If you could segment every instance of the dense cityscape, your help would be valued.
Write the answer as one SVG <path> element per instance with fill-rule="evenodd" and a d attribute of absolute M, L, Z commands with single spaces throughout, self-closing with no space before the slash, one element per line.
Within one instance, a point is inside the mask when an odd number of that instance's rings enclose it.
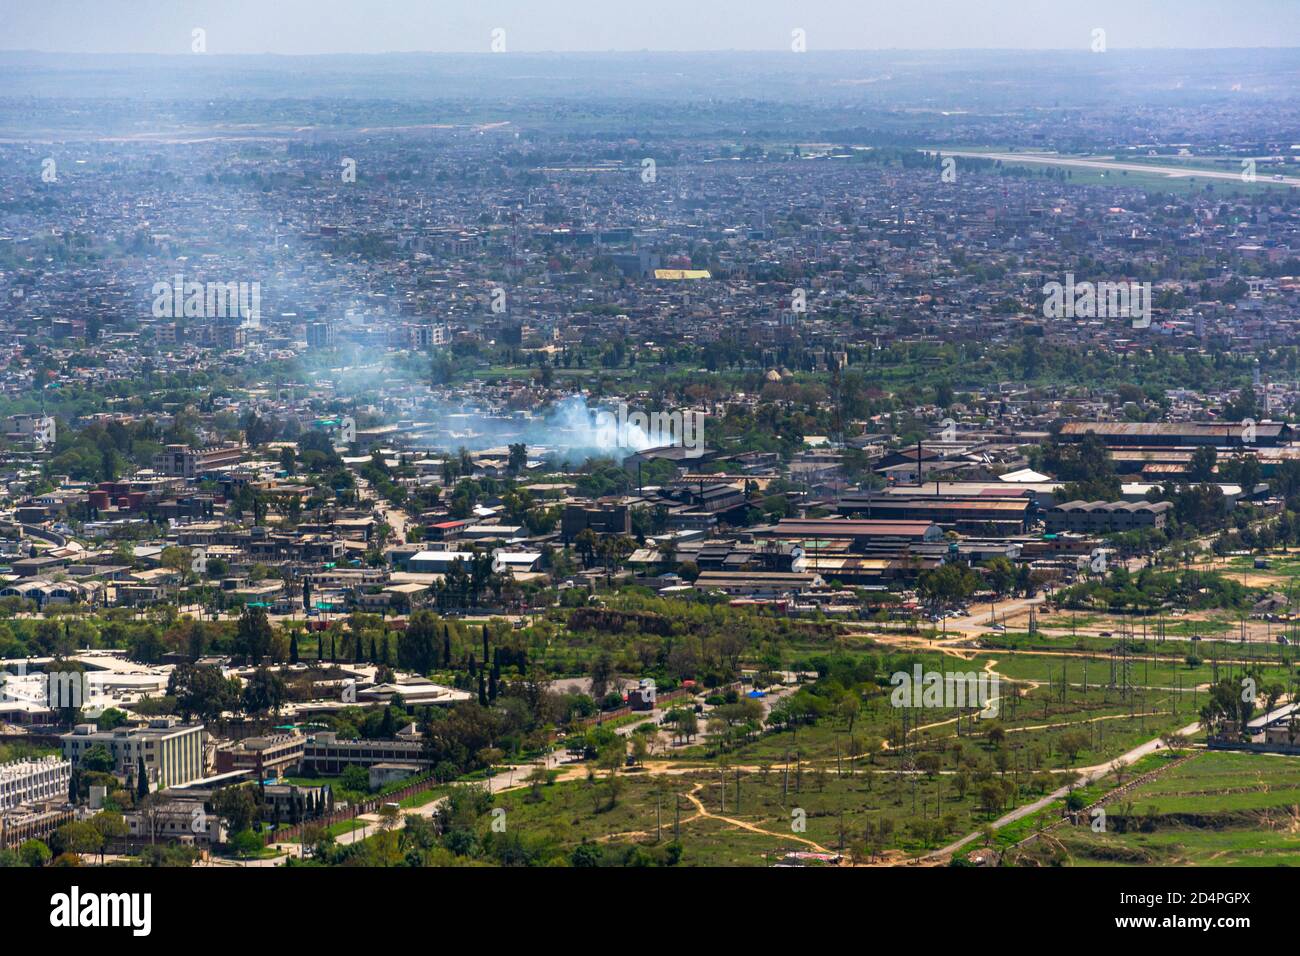
<path fill-rule="evenodd" d="M 1300 561 L 1300 127 L 1295 50 L 1108 50 L 1095 31 L 1070 52 L 808 53 L 796 28 L 788 54 L 510 54 L 494 31 L 479 54 L 224 59 L 195 32 L 192 70 L 126 58 L 0 53 L 0 572 L 0 868 L 870 867 L 1242 867 L 1298 864 Z"/>

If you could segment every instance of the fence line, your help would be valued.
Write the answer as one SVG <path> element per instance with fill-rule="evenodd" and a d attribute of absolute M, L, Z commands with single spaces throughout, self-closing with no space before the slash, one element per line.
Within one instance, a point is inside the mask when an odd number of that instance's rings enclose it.
<path fill-rule="evenodd" d="M 376 812 L 385 803 L 398 802 L 421 791 L 429 789 L 429 785 L 434 782 L 431 773 L 413 781 L 389 793 L 377 795 L 352 806 L 284 828 L 268 831 L 263 837 L 265 845 L 286 842 L 300 838 L 304 827 L 308 825 L 318 825 L 325 827 L 370 813 Z"/>

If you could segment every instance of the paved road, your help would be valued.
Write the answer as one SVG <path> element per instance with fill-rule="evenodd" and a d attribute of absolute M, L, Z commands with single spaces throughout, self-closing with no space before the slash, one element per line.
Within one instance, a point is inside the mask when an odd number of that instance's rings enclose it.
<path fill-rule="evenodd" d="M 1136 747 L 1114 760 L 1107 763 L 1079 769 L 1081 778 L 1076 787 L 1086 786 L 1105 776 L 1117 763 L 1126 766 L 1159 749 L 1162 745 L 1160 738 L 1155 738 Z M 1017 808 L 994 821 L 991 827 L 999 829 L 1047 806 L 1054 801 L 1065 797 L 1071 788 L 1064 786 L 1035 801 Z M 930 859 L 948 856 L 980 837 L 981 832 L 972 833 L 949 845 L 926 855 L 921 859 Z M 1201 729 L 1198 721 L 1178 730 L 1179 735 L 1189 736 Z"/>
<path fill-rule="evenodd" d="M 1023 598 L 999 601 L 994 604 L 972 604 L 970 614 L 962 616 L 950 616 L 937 623 L 941 637 L 946 630 L 948 638 L 978 636 L 987 632 L 994 623 L 1001 624 L 1027 613 L 1029 608 L 1043 604 L 1047 598 L 1041 595 L 1030 598 Z"/>

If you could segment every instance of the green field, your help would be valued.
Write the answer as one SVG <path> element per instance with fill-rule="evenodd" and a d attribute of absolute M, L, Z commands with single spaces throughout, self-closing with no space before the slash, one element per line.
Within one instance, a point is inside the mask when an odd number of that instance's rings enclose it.
<path fill-rule="evenodd" d="M 860 840 L 868 826 L 886 826 L 877 849 L 917 854 L 976 830 L 998 812 L 981 808 L 978 783 L 962 796 L 950 775 L 905 774 L 878 769 L 859 769 L 852 777 L 794 764 L 762 771 L 695 771 L 674 775 L 622 774 L 617 799 L 611 807 L 608 777 L 558 783 L 541 788 L 540 800 L 524 789 L 497 795 L 496 805 L 506 810 L 507 827 L 532 845 L 544 845 L 561 854 L 584 842 L 651 845 L 672 841 L 680 812 L 681 865 L 764 865 L 791 851 L 835 852 Z M 481 827 L 490 827 L 491 816 L 484 816 Z"/>
<path fill-rule="evenodd" d="M 1038 840 L 1019 856 L 1020 862 L 1049 862 L 1085 865 L 1287 866 L 1300 864 L 1300 759 L 1260 754 L 1203 752 L 1108 804 L 1106 832 L 1095 832 L 1088 826 L 1065 826 L 1053 832 L 1054 841 Z"/>

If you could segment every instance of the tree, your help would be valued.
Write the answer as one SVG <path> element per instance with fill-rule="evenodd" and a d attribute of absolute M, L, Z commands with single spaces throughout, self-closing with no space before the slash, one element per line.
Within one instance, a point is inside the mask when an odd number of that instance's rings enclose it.
<path fill-rule="evenodd" d="M 1016 568 L 1007 557 L 997 556 L 985 562 L 981 566 L 985 569 L 988 586 L 999 596 L 1004 596 L 1012 590 L 1016 583 Z"/>
<path fill-rule="evenodd" d="M 593 659 L 589 672 L 591 680 L 591 696 L 598 700 L 604 697 L 613 673 L 613 658 L 607 650 L 603 650 Z"/>
<path fill-rule="evenodd" d="M 941 767 L 942 759 L 938 753 L 926 752 L 918 755 L 916 759 L 916 768 L 932 779 L 939 771 Z"/>
<path fill-rule="evenodd" d="M 285 681 L 277 674 L 265 667 L 258 667 L 249 678 L 244 687 L 241 697 L 241 704 L 246 713 L 253 715 L 260 715 L 269 711 L 278 714 L 286 693 Z"/>
<path fill-rule="evenodd" d="M 150 792 L 150 786 L 145 763 L 143 755 L 138 757 L 136 772 L 136 790 L 137 798 L 143 798 L 148 796 Z"/>
<path fill-rule="evenodd" d="M 109 707 L 104 710 L 96 720 L 96 724 L 99 730 L 104 731 L 109 731 L 114 729 L 127 723 L 128 719 L 128 715 L 123 711 L 116 708 Z"/>
<path fill-rule="evenodd" d="M 114 760 L 105 746 L 101 744 L 95 744 L 86 750 L 81 757 L 80 765 L 81 769 L 89 772 L 108 773 L 114 769 Z"/>
<path fill-rule="evenodd" d="M 1080 752 L 1087 749 L 1089 741 L 1088 735 L 1078 732 L 1069 732 L 1061 735 L 1059 742 L 1060 749 L 1072 763 L 1076 760 Z"/>
<path fill-rule="evenodd" d="M 637 733 L 631 734 L 631 744 L 632 756 L 636 765 L 641 766 L 648 754 L 649 748 L 645 734 Z"/>
<path fill-rule="evenodd" d="M 103 852 L 106 847 L 125 838 L 129 831 L 124 817 L 119 813 L 113 811 L 105 810 L 91 817 L 90 822 L 101 836 L 101 864 L 103 860 Z"/>
<path fill-rule="evenodd" d="M 1000 810 L 1005 805 L 1006 794 L 1002 785 L 997 780 L 991 780 L 981 785 L 979 793 L 979 801 L 981 809 L 991 814 Z"/>
<path fill-rule="evenodd" d="M 1161 735 L 1161 740 L 1169 750 L 1179 750 L 1187 745 L 1187 738 L 1184 736 L 1174 731 L 1170 731 Z"/>
<path fill-rule="evenodd" d="M 608 742 L 598 754 L 597 765 L 608 774 L 607 780 L 609 797 L 607 809 L 613 809 L 617 804 L 618 797 L 622 789 L 623 781 L 618 775 L 618 770 L 625 763 L 627 742 L 624 737 L 615 735 L 615 739 Z"/>
<path fill-rule="evenodd" d="M 1210 729 L 1211 735 L 1242 735 L 1255 709 L 1254 698 L 1244 699 L 1241 682 L 1225 677 L 1211 687 L 1209 701 L 1201 708 L 1201 720 Z"/>
<path fill-rule="evenodd" d="M 238 623 L 234 645 L 235 652 L 242 654 L 255 666 L 259 665 L 263 657 L 267 656 L 271 649 L 274 636 L 274 632 L 265 608 L 247 606 L 241 615 Z"/>
<path fill-rule="evenodd" d="M 239 833 L 249 830 L 257 815 L 257 801 L 251 787 L 243 786 L 221 788 L 214 799 L 213 810 L 226 821 L 231 833 Z"/>
<path fill-rule="evenodd" d="M 194 715 L 208 722 L 218 722 L 225 711 L 236 707 L 240 698 L 241 688 L 238 679 L 224 677 L 220 668 L 215 666 L 184 663 L 174 669 L 168 683 L 168 696 L 174 697 L 178 708 L 184 720 L 188 721 Z"/>
<path fill-rule="evenodd" d="M 1080 500 L 1118 500 L 1121 496 L 1121 487 L 1109 450 L 1095 433 L 1088 432 L 1078 444 L 1067 445 L 1051 442 L 1043 450 L 1043 464 L 1046 469 L 1065 484 L 1056 494 L 1057 501 Z"/>
<path fill-rule="evenodd" d="M 55 831 L 52 842 L 58 853 L 82 856 L 100 852 L 104 844 L 104 839 L 98 830 L 88 822 L 74 821 L 61 826 Z"/>
<path fill-rule="evenodd" d="M 1217 451 L 1215 447 L 1206 445 L 1199 447 L 1193 451 L 1187 470 L 1187 476 L 1191 481 L 1200 482 L 1205 482 L 1213 480 L 1215 467 L 1217 462 Z"/>
<path fill-rule="evenodd" d="M 37 839 L 29 839 L 20 845 L 18 849 L 18 855 L 25 866 L 36 868 L 42 867 L 48 864 L 53 856 L 51 849 L 43 842 Z"/>
<path fill-rule="evenodd" d="M 575 538 L 575 548 L 582 559 L 584 570 L 590 569 L 594 557 L 597 551 L 598 538 L 590 528 L 584 528 Z"/>
<path fill-rule="evenodd" d="M 511 475 L 517 475 L 526 468 L 527 462 L 527 446 L 523 443 L 513 443 L 508 446 L 508 456 L 507 469 Z"/>
<path fill-rule="evenodd" d="M 977 577 L 967 568 L 958 564 L 944 564 L 938 568 L 922 573 L 918 579 L 918 592 L 933 607 L 937 608 L 964 600 L 974 591 L 977 585 Z"/>
<path fill-rule="evenodd" d="M 365 768 L 357 765 L 349 764 L 344 768 L 340 778 L 340 785 L 345 789 L 360 793 L 368 793 L 370 788 L 369 781 L 369 775 Z"/>
<path fill-rule="evenodd" d="M 236 833 L 230 837 L 228 842 L 231 849 L 241 858 L 249 858 L 260 852 L 264 846 L 263 839 L 251 830 L 246 829 Z"/>
<path fill-rule="evenodd" d="M 690 742 L 698 733 L 698 719 L 693 710 L 686 708 L 680 708 L 670 712 L 666 719 L 674 729 L 674 738 Z"/>
<path fill-rule="evenodd" d="M 178 573 L 183 579 L 191 572 L 192 564 L 191 554 L 188 548 L 170 546 L 163 549 L 159 557 L 160 566 Z"/>

